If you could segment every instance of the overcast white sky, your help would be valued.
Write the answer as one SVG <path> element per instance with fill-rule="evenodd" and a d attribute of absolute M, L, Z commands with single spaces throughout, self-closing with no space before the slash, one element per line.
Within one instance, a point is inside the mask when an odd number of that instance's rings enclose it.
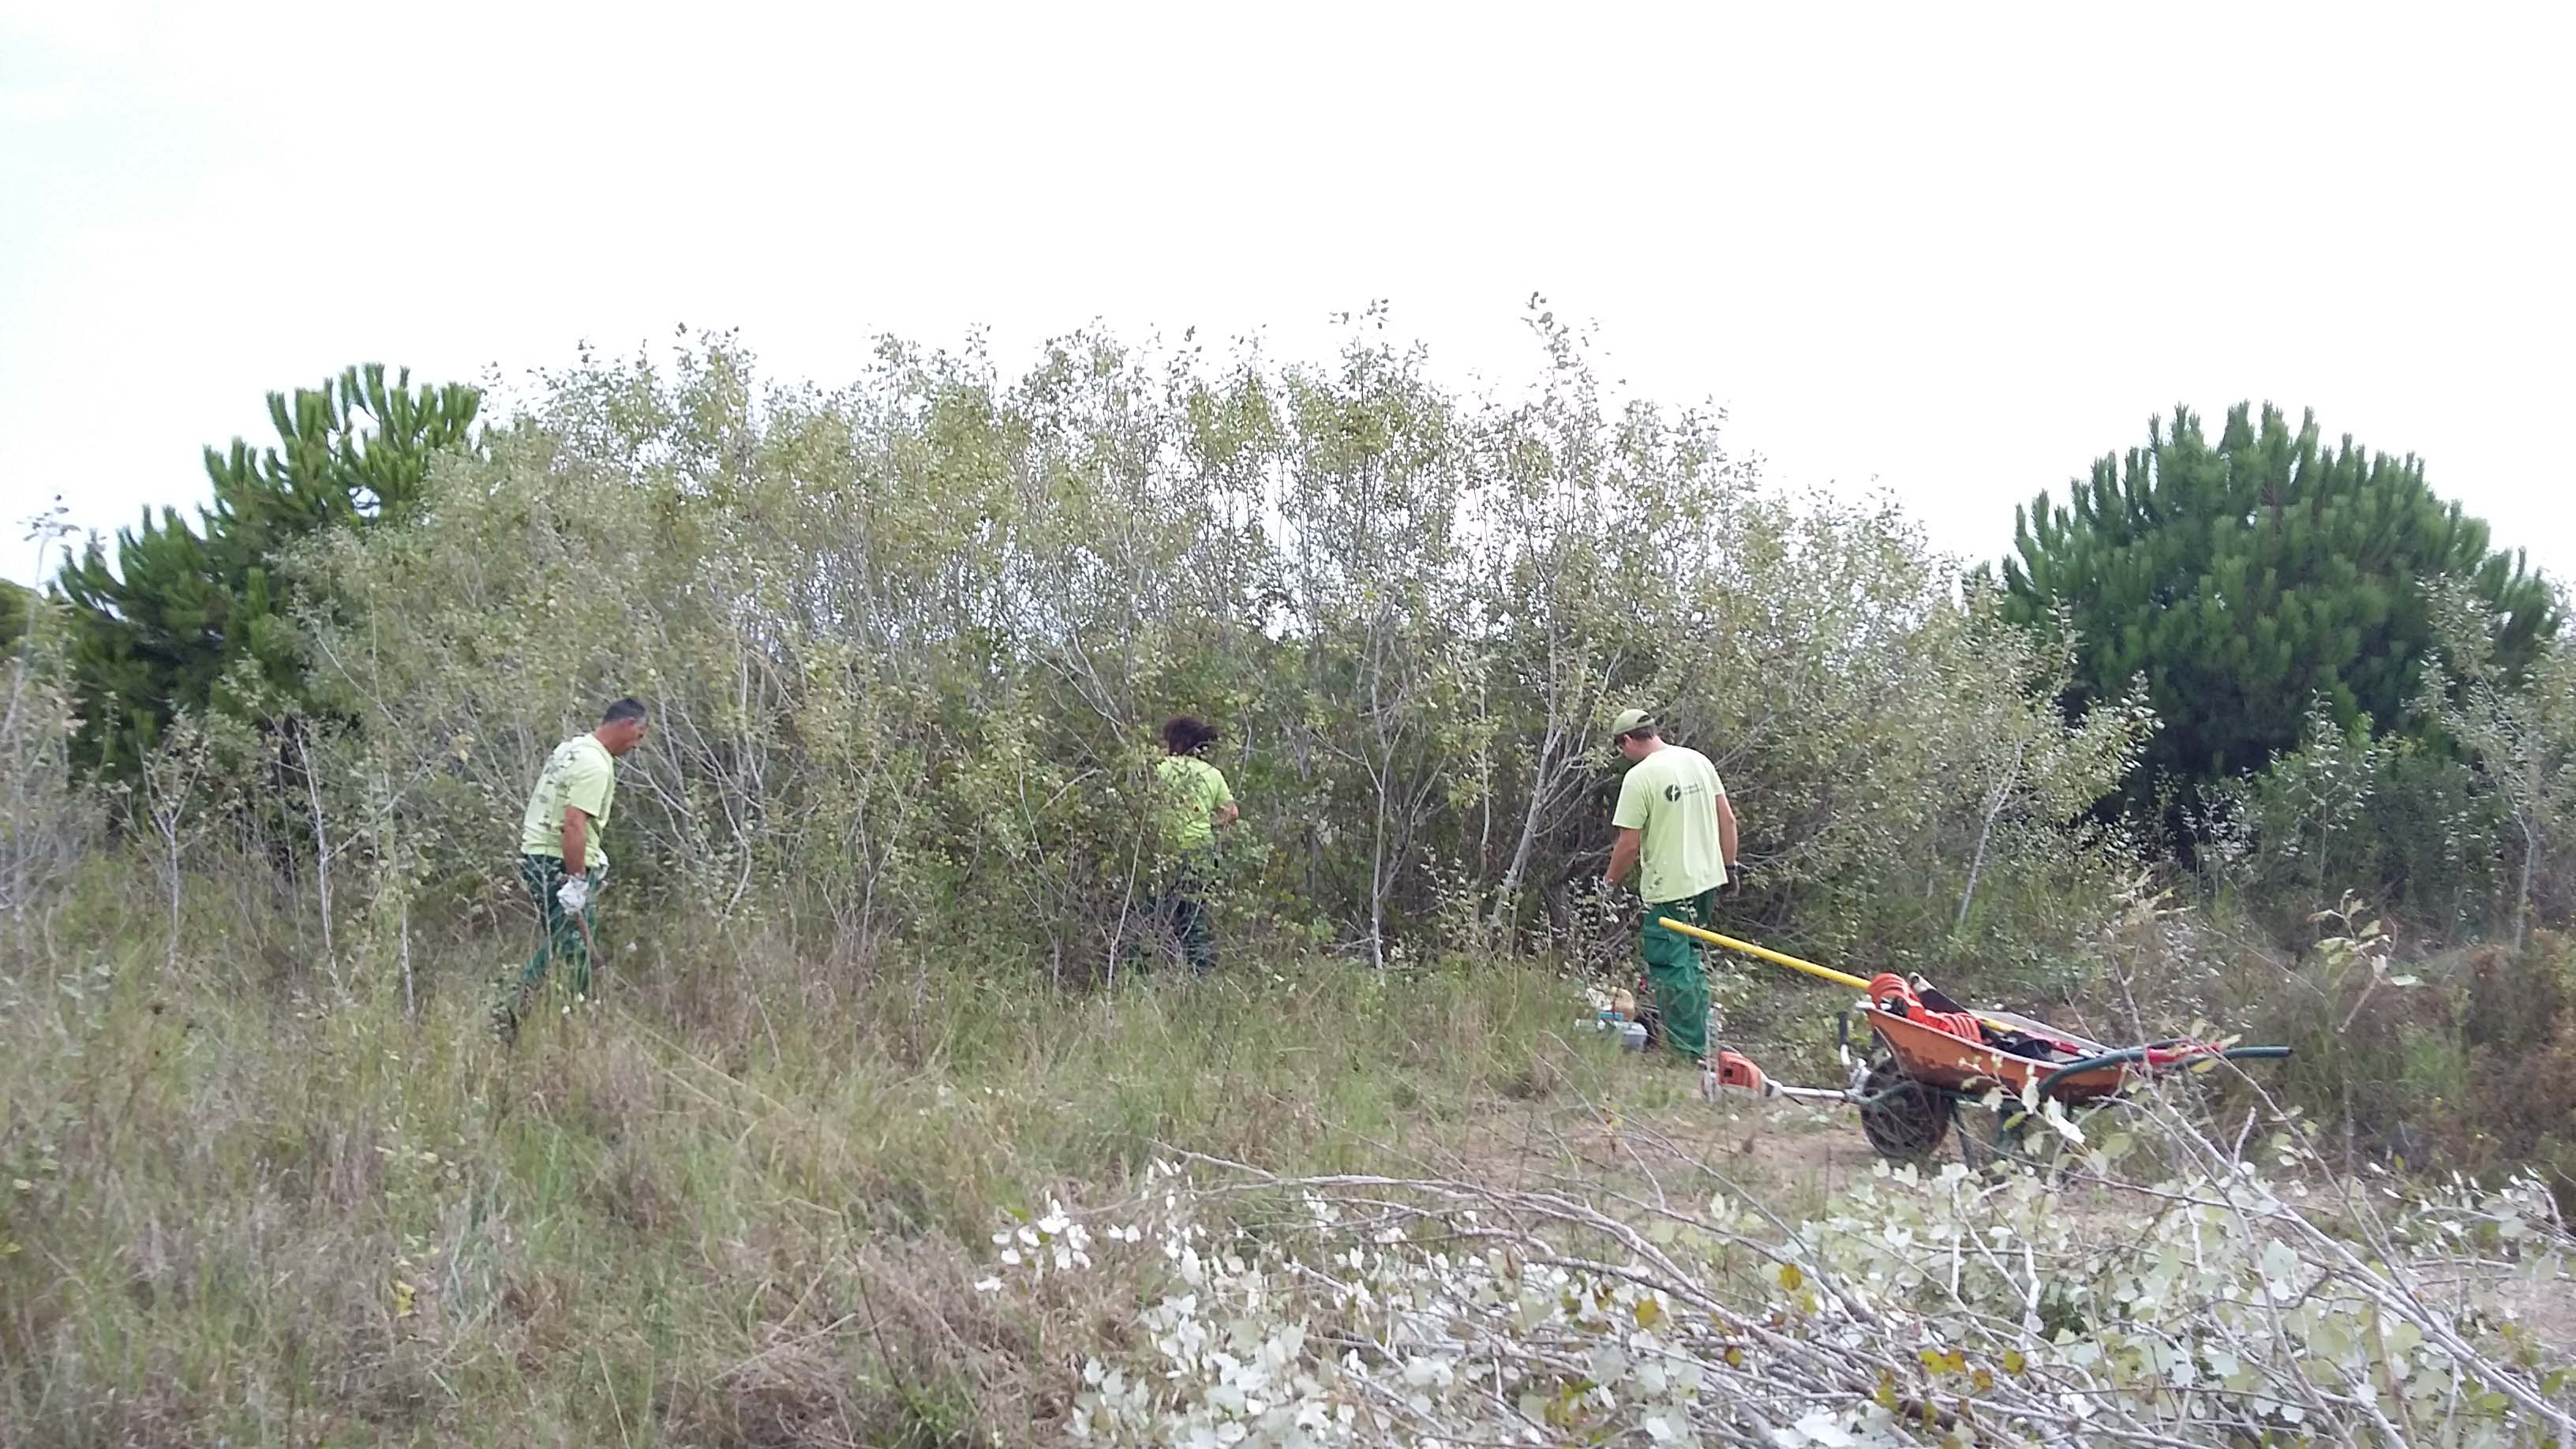
<path fill-rule="evenodd" d="M 1096 318 L 1127 334 L 1264 330 L 1275 354 L 1328 349 L 1327 315 L 1382 298 L 1453 376 L 1527 377 L 1538 364 L 1518 317 L 1533 290 L 1599 331 L 1607 375 L 1675 403 L 1715 399 L 1780 480 L 1897 489 L 1949 550 L 1984 557 L 2008 547 L 2013 504 L 2142 438 L 2150 414 L 2269 398 L 2379 449 L 2425 455 L 2435 483 L 2563 578 L 2576 573 L 2567 400 L 2576 395 L 2570 11 L 2564 6 L 1352 6 L 593 5 L 447 0 L 432 6 L 0 0 L 0 572 L 33 574 L 14 523 L 63 494 L 80 524 L 111 530 L 149 506 L 202 499 L 201 444 L 267 434 L 262 395 L 375 359 L 439 380 L 563 363 L 582 339 L 627 352 L 688 327 L 738 327 L 770 371 L 842 382 L 880 331 L 946 344 L 985 324 L 1004 355 Z"/>

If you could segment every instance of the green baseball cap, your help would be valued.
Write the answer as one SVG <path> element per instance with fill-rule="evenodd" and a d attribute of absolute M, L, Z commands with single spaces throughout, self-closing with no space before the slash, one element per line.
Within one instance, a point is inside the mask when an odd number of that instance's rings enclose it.
<path fill-rule="evenodd" d="M 1614 738 L 1627 735 L 1638 730 L 1655 727 L 1656 722 L 1652 715 L 1642 709 L 1632 708 L 1623 711 L 1614 718 L 1611 724 L 1611 732 Z"/>

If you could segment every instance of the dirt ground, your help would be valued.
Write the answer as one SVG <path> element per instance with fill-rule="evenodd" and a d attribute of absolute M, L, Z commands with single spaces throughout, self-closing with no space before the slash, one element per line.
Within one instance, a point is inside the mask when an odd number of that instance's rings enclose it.
<path fill-rule="evenodd" d="M 1817 1214 L 1838 1192 L 1872 1173 L 1876 1158 L 1851 1107 L 1725 1092 L 1714 1103 L 1695 1096 L 1696 1075 L 1629 1056 L 1606 1064 L 1596 1058 L 1574 1065 L 1554 1091 L 1525 1098 L 1498 1098 L 1463 1124 L 1446 1123 L 1437 1142 L 1421 1142 L 1414 1153 L 1419 1171 L 1525 1189 L 1554 1185 L 1703 1200 L 1711 1191 L 1760 1205 L 1788 1223 Z M 2446 1281 L 2423 1284 L 2428 1298 L 2453 1300 L 2480 1288 L 2545 1344 L 2576 1351 L 2576 1280 L 2534 1281 L 2503 1267 L 2465 1267 Z M 2120 1214 L 2122 1193 L 2099 1185 L 2063 1184 L 2059 1209 L 2080 1216 Z M 1937 1164 L 1961 1160 L 1956 1130 L 1933 1160 Z"/>

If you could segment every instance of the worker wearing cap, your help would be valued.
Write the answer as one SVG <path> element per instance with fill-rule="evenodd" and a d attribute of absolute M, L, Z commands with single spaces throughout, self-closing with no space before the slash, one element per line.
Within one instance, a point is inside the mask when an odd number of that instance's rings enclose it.
<path fill-rule="evenodd" d="M 533 789 L 522 820 L 519 873 L 532 894 L 538 913 L 540 945 L 514 982 L 505 984 L 493 1011 L 495 1029 L 506 1041 L 515 1039 L 518 1019 L 557 961 L 564 963 L 574 995 L 586 997 L 591 990 L 590 936 L 596 921 L 596 901 L 609 867 L 600 834 L 611 813 L 615 789 L 615 761 L 641 744 L 649 729 L 649 710 L 637 699 L 621 698 L 607 707 L 597 728 L 566 740 L 552 752 Z"/>
<path fill-rule="evenodd" d="M 1630 762 L 1612 818 L 1619 833 L 1602 884 L 1615 890 L 1632 869 L 1642 867 L 1637 887 L 1646 904 L 1641 946 L 1666 1041 L 1699 1062 L 1709 1059 L 1706 1031 L 1711 1000 L 1696 942 L 1657 924 L 1663 916 L 1704 928 L 1713 925 L 1716 892 L 1727 883 L 1737 853 L 1737 823 L 1722 781 L 1710 760 L 1695 750 L 1663 741 L 1657 722 L 1644 710 L 1631 708 L 1616 716 L 1610 729 L 1623 756 Z"/>

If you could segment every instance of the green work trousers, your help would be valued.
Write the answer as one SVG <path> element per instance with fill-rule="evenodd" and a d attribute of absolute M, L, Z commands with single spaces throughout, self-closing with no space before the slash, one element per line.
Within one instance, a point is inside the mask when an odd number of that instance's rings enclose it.
<path fill-rule="evenodd" d="M 1144 917 L 1158 931 L 1169 931 L 1194 975 L 1204 978 L 1212 973 L 1217 959 L 1206 899 L 1210 883 L 1203 860 L 1186 859 L 1166 867 L 1166 873 L 1151 888 L 1144 905 Z M 1142 953 L 1131 947 L 1127 957 L 1132 965 Z"/>
<path fill-rule="evenodd" d="M 587 996 L 591 988 L 590 958 L 585 927 L 595 932 L 597 892 L 604 886 L 606 866 L 588 872 L 591 895 L 578 920 L 563 908 L 557 893 L 567 878 L 559 858 L 524 853 L 518 860 L 519 875 L 533 895 L 538 912 L 540 936 L 539 945 L 514 983 L 508 987 L 496 1014 L 513 1023 L 542 985 L 551 967 L 561 961 L 567 973 L 567 983 L 576 996 Z"/>
<path fill-rule="evenodd" d="M 1641 946 L 1664 1040 L 1696 1061 L 1708 1058 L 1707 1023 L 1711 999 L 1697 941 L 1659 926 L 1657 919 L 1664 916 L 1707 929 L 1714 922 L 1717 892 L 1712 890 L 1681 900 L 1647 904 L 1641 935 Z"/>

